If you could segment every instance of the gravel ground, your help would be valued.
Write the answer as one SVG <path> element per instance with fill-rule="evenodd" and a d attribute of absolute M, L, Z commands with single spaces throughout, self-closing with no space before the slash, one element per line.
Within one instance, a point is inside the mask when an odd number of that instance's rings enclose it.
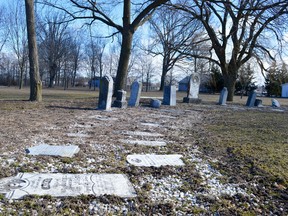
<path fill-rule="evenodd" d="M 114 108 L 110 111 L 99 111 L 89 107 L 93 107 L 92 102 L 84 104 L 80 101 L 67 101 L 39 104 L 20 102 L 2 102 L 0 113 L 0 150 L 1 154 L 0 163 L 1 168 L 0 177 L 14 176 L 20 172 L 59 173 L 121 173 L 126 174 L 137 192 L 138 197 L 129 199 L 106 195 L 99 197 L 87 196 L 58 198 L 30 196 L 20 200 L 7 200 L 2 196 L 0 202 L 0 214 L 7 215 L 92 215 L 114 214 L 157 215 L 192 215 L 196 214 L 205 215 L 224 215 L 249 213 L 254 214 L 285 214 L 285 208 L 265 209 L 256 194 L 247 189 L 247 182 L 228 183 L 226 177 L 213 167 L 214 162 L 219 162 L 217 157 L 211 158 L 199 151 L 198 144 L 201 140 L 194 138 L 195 133 L 205 133 L 203 127 L 205 116 L 210 109 L 228 109 L 220 106 L 180 104 L 175 107 L 162 106 L 160 110 L 143 106 L 136 108 L 120 109 Z M 130 154 L 183 154 L 184 167 L 174 167 L 170 166 L 157 168 L 147 167 L 135 167 L 126 163 L 126 156 Z M 78 145 L 81 151 L 72 158 L 66 158 L 43 156 L 30 156 L 25 153 L 25 149 L 39 144 L 60 145 Z M 127 144 L 123 141 L 132 139 L 150 141 L 165 141 L 168 145 L 153 147 Z M 249 185 L 249 189 L 258 185 Z M 230 108 L 237 110 L 237 105 Z M 157 134 L 157 136 L 149 136 L 149 134 Z M 238 109 L 244 109 L 240 105 Z"/>

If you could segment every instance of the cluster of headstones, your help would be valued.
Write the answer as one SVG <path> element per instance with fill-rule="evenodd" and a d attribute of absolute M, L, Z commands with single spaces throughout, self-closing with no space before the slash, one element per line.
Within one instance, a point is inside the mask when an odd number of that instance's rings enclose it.
<path fill-rule="evenodd" d="M 254 107 L 254 106 L 258 107 L 262 107 L 262 101 L 261 99 L 257 99 L 257 93 L 254 89 L 253 91 L 251 91 L 248 97 L 246 104 L 246 106 L 250 107 Z M 226 87 L 224 87 L 221 92 L 220 95 L 218 104 L 221 105 L 226 105 L 227 98 L 228 94 L 228 91 Z M 272 101 L 272 107 L 280 107 L 280 102 L 275 99 L 271 99 Z"/>
<path fill-rule="evenodd" d="M 126 91 L 122 90 L 118 90 L 116 94 L 116 99 L 112 105 L 113 85 L 113 81 L 112 77 L 108 75 L 109 76 L 104 76 L 101 80 L 100 90 L 99 97 L 98 105 L 98 109 L 103 110 L 110 110 L 111 106 L 121 108 L 126 108 L 127 106 L 126 95 Z M 183 102 L 190 103 L 198 103 L 202 101 L 198 97 L 199 94 L 200 78 L 198 74 L 191 74 L 188 87 L 187 96 L 183 98 Z M 131 92 L 130 97 L 128 102 L 128 106 L 132 107 L 140 105 L 139 104 L 140 97 L 141 93 L 142 85 L 140 82 L 134 81 L 131 87 Z M 163 105 L 167 105 L 174 106 L 176 105 L 176 86 L 172 85 L 164 86 Z M 157 99 L 151 99 L 150 103 L 151 107 L 158 108 L 161 106 L 162 102 Z"/>

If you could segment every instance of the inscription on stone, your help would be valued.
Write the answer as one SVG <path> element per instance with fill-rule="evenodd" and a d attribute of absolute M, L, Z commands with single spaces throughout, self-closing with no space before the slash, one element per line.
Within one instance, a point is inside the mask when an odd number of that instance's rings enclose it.
<path fill-rule="evenodd" d="M 149 154 L 145 155 L 128 155 L 127 157 L 127 161 L 131 164 L 138 166 L 151 167 L 149 166 L 157 167 L 170 165 L 171 166 L 183 166 L 184 164 L 182 160 L 181 159 L 182 155 L 176 155 L 178 154 L 172 155 L 156 155 Z"/>
<path fill-rule="evenodd" d="M 56 197 L 72 196 L 85 195 L 94 195 L 98 196 L 106 194 L 109 195 L 114 195 L 122 197 L 135 197 L 136 193 L 134 189 L 126 176 L 122 174 L 64 174 L 54 173 L 50 174 L 34 173 L 19 173 L 16 177 L 12 177 L 0 179 L 0 193 L 5 194 L 6 198 L 11 199 L 20 199 L 27 195 L 50 195 Z"/>

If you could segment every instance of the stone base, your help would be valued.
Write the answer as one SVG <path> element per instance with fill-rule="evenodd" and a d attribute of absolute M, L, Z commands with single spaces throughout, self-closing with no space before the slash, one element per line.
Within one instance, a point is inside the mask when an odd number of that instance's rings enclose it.
<path fill-rule="evenodd" d="M 202 102 L 202 100 L 198 98 L 194 98 L 184 97 L 183 99 L 183 103 L 191 103 L 198 104 Z"/>
<path fill-rule="evenodd" d="M 113 107 L 123 108 L 123 109 L 127 108 L 127 101 L 124 102 L 115 100 L 113 104 Z"/>

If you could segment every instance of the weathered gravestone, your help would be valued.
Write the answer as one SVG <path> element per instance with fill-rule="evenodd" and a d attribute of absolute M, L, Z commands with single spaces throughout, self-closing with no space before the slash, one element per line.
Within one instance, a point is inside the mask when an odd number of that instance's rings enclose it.
<path fill-rule="evenodd" d="M 256 97 L 256 93 L 254 89 L 253 91 L 251 91 L 248 97 L 246 104 L 246 106 L 251 107 L 253 107 L 255 103 Z"/>
<path fill-rule="evenodd" d="M 111 76 L 109 75 L 105 75 L 101 80 L 99 96 L 98 107 L 98 109 L 105 110 L 110 110 L 111 108 L 112 99 L 113 89 L 113 80 Z"/>
<path fill-rule="evenodd" d="M 166 146 L 166 142 L 164 141 L 154 141 L 138 140 L 120 140 L 123 142 L 130 145 L 150 146 L 153 147 Z"/>
<path fill-rule="evenodd" d="M 122 108 L 126 108 L 127 106 L 126 95 L 126 91 L 122 90 L 118 90 L 117 92 L 116 99 L 114 102 L 113 106 L 115 107 Z"/>
<path fill-rule="evenodd" d="M 226 105 L 227 98 L 228 94 L 228 91 L 226 87 L 224 87 L 221 92 L 220 95 L 218 104 L 221 105 Z"/>
<path fill-rule="evenodd" d="M 176 105 L 176 86 L 171 85 L 169 86 L 165 86 L 164 89 L 163 101 L 163 105 L 167 105 L 174 106 Z"/>
<path fill-rule="evenodd" d="M 272 106 L 273 107 L 280 107 L 280 105 L 279 101 L 273 98 L 272 100 L 271 98 Z"/>
<path fill-rule="evenodd" d="M 184 97 L 183 100 L 184 103 L 200 103 L 201 101 L 202 100 L 198 98 L 199 94 L 200 80 L 200 75 L 198 74 L 192 74 L 190 77 L 188 85 L 187 93 L 187 97 Z"/>
<path fill-rule="evenodd" d="M 0 194 L 6 194 L 6 198 L 11 199 L 20 199 L 24 196 L 29 195 L 49 195 L 55 197 L 75 196 L 84 195 L 94 195 L 98 196 L 106 194 L 109 195 L 114 195 L 122 197 L 135 197 L 136 193 L 134 189 L 126 176 L 122 174 L 78 174 L 42 173 L 20 173 L 15 177 L 0 179 Z"/>
<path fill-rule="evenodd" d="M 184 164 L 182 160 L 181 159 L 182 155 L 159 155 L 147 154 L 145 155 L 128 155 L 127 158 L 128 163 L 129 163 L 136 166 L 140 166 L 149 167 L 154 166 L 152 167 L 169 166 L 183 166 Z"/>
<path fill-rule="evenodd" d="M 79 147 L 74 145 L 66 146 L 53 146 L 45 144 L 41 144 L 41 145 L 36 146 L 26 149 L 26 152 L 30 155 L 41 155 L 56 156 L 67 157 L 71 157 L 75 154 L 79 152 Z"/>
<path fill-rule="evenodd" d="M 160 108 L 161 104 L 161 101 L 157 99 L 151 99 L 150 104 L 151 107 L 156 108 Z"/>
<path fill-rule="evenodd" d="M 128 106 L 135 107 L 139 106 L 140 96 L 141 96 L 142 84 L 141 82 L 134 81 L 132 84 L 131 88 L 130 97 L 128 102 Z"/>

